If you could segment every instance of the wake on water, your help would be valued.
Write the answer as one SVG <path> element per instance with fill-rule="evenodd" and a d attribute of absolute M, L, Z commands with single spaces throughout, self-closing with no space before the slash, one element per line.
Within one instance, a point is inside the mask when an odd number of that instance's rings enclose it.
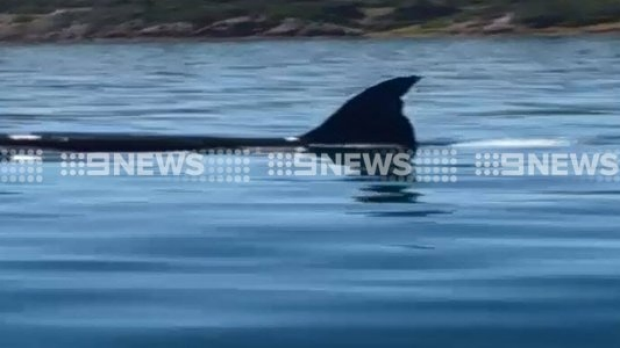
<path fill-rule="evenodd" d="M 495 148 L 550 148 L 567 147 L 571 145 L 569 141 L 561 138 L 557 139 L 533 138 L 532 139 L 524 138 L 504 138 L 500 139 L 477 140 L 452 144 L 451 147 L 462 148 L 486 148 L 490 149 Z"/>

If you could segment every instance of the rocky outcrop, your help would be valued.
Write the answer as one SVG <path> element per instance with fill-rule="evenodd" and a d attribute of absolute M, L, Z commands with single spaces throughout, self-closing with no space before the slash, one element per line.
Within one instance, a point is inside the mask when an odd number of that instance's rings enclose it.
<path fill-rule="evenodd" d="M 482 29 L 482 32 L 486 34 L 499 34 L 512 32 L 516 31 L 516 27 L 513 23 L 514 16 L 511 12 L 503 16 L 498 18 L 494 20 L 489 24 L 485 25 Z"/>
<path fill-rule="evenodd" d="M 275 27 L 272 28 L 261 34 L 265 36 L 287 37 L 296 36 L 301 30 L 305 28 L 306 23 L 300 19 L 292 18 L 287 18 L 281 23 Z"/>
<path fill-rule="evenodd" d="M 33 41 L 55 39 L 58 37 L 72 36 L 77 34 L 76 31 L 84 30 L 85 26 L 79 26 L 79 21 L 90 9 L 67 9 L 57 10 L 48 14 L 42 15 L 0 15 L 0 40 L 10 40 L 14 39 L 19 40 Z"/>
<path fill-rule="evenodd" d="M 144 28 L 144 22 L 141 20 L 134 20 L 130 21 L 116 25 L 102 28 L 93 32 L 93 36 L 100 38 L 131 38 L 135 36 L 137 32 Z"/>
<path fill-rule="evenodd" d="M 60 9 L 45 15 L 35 16 L 31 22 L 22 24 L 22 29 L 26 37 L 33 40 L 41 39 L 45 40 L 50 38 L 54 38 L 74 25 L 79 24 L 84 15 L 89 13 L 90 9 L 85 8 L 83 9 Z M 70 31 L 75 29 L 75 28 L 66 32 L 69 36 Z"/>
<path fill-rule="evenodd" d="M 324 37 L 350 36 L 359 36 L 365 33 L 361 30 L 330 23 L 321 23 L 304 21 L 299 19 L 292 18 L 288 18 L 277 26 L 263 33 L 264 36 L 279 37 L 293 37 L 297 36 L 310 37 L 326 36 Z"/>
<path fill-rule="evenodd" d="M 191 36 L 194 32 L 194 26 L 192 23 L 184 22 L 179 22 L 175 23 L 168 23 L 150 26 L 138 31 L 138 36 L 155 37 L 186 37 Z"/>
<path fill-rule="evenodd" d="M 273 26 L 273 22 L 269 21 L 265 16 L 242 16 L 219 21 L 198 30 L 193 34 L 197 36 L 218 37 L 222 38 L 231 37 L 245 37 L 258 35 Z"/>
<path fill-rule="evenodd" d="M 55 32 L 50 33 L 42 37 L 43 40 L 73 41 L 78 40 L 84 39 L 88 37 L 91 31 L 91 27 L 89 24 L 79 23 L 75 23 L 67 27 Z"/>
<path fill-rule="evenodd" d="M 610 23 L 598 24 L 590 26 L 585 28 L 586 32 L 593 33 L 605 33 L 620 32 L 620 22 L 616 22 L 618 23 Z"/>
<path fill-rule="evenodd" d="M 483 20 L 479 19 L 455 23 L 450 25 L 445 29 L 445 33 L 456 35 L 485 35 L 504 34 L 517 32 L 523 29 L 513 22 L 514 18 L 513 13 L 509 13 L 491 20 Z"/>
<path fill-rule="evenodd" d="M 312 37 L 323 36 L 327 37 L 346 36 L 359 36 L 363 34 L 362 30 L 347 27 L 335 24 L 329 23 L 314 23 L 308 23 L 298 34 L 298 36 Z"/>
<path fill-rule="evenodd" d="M 328 37 L 359 36 L 365 33 L 361 30 L 331 23 L 322 23 L 290 18 L 277 22 L 262 16 L 245 16 L 219 21 L 197 30 L 192 23 L 184 22 L 165 23 L 153 25 L 147 25 L 140 19 L 113 25 L 103 25 L 96 27 L 88 23 L 81 22 L 70 12 L 57 11 L 51 14 L 36 16 L 26 21 L 15 22 L 15 16 L 0 16 L 0 39 L 8 40 L 15 39 L 23 39 L 31 41 L 74 40 L 93 38 L 118 39 L 147 37 L 152 38 L 181 37 L 205 37 L 228 38 L 265 36 L 272 37 Z"/>
<path fill-rule="evenodd" d="M 454 35 L 469 35 L 479 33 L 481 29 L 484 24 L 476 20 L 471 20 L 473 21 L 460 22 L 452 24 L 445 29 L 446 33 Z"/>
<path fill-rule="evenodd" d="M 18 33 L 17 26 L 13 22 L 13 16 L 7 15 L 0 15 L 0 40 L 10 40 L 14 38 Z"/>
<path fill-rule="evenodd" d="M 616 18 L 601 17 L 594 18 L 585 25 L 568 27 L 556 27 L 566 22 L 557 11 L 525 12 L 517 6 L 503 7 L 500 12 L 499 7 L 464 6 L 450 0 L 405 0 L 386 3 L 383 8 L 367 3 L 348 1 L 321 1 L 296 0 L 289 6 L 245 8 L 241 3 L 219 12 L 213 9 L 202 9 L 202 14 L 166 12 L 168 21 L 153 22 L 152 12 L 122 7 L 119 2 L 111 1 L 108 5 L 91 8 L 79 8 L 61 9 L 47 13 L 14 14 L 0 13 L 0 41 L 57 41 L 93 39 L 172 38 L 183 38 L 196 37 L 229 39 L 255 37 L 350 37 L 366 35 L 380 37 L 396 37 L 438 35 L 490 35 L 515 33 L 532 34 L 566 34 L 620 32 L 620 22 L 606 23 Z M 20 9 L 19 13 L 25 13 L 34 9 L 16 6 L 22 3 L 16 0 L 12 6 Z M 260 15 L 242 15 L 248 13 L 263 13 Z M 281 19 L 284 14 L 292 18 Z M 197 22 L 187 22 L 190 17 Z M 60 3 L 69 0 L 56 0 Z"/>

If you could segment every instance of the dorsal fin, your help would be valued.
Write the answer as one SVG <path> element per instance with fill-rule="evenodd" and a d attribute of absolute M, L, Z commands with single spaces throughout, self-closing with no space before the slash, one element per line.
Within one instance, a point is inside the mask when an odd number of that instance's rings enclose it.
<path fill-rule="evenodd" d="M 367 89 L 354 97 L 347 102 L 320 126 L 302 136 L 302 140 L 310 144 L 380 144 L 397 145 L 415 149 L 415 134 L 413 126 L 403 114 L 403 102 L 401 97 L 407 93 L 412 86 L 418 82 L 421 78 L 417 76 L 410 76 L 396 78 L 385 81 Z"/>
<path fill-rule="evenodd" d="M 392 79 L 369 88 L 346 103 L 319 127 L 294 140 L 279 138 L 230 138 L 207 136 L 143 135 L 136 134 L 40 133 L 22 135 L 0 134 L 0 149 L 7 148 L 46 149 L 71 152 L 151 152 L 218 149 L 226 148 L 231 149 L 262 147 L 269 148 L 299 146 L 311 147 L 315 145 L 383 145 L 403 147 L 415 150 L 416 144 L 413 126 L 403 114 L 403 102 L 401 98 L 416 83 L 421 79 L 417 75 Z"/>

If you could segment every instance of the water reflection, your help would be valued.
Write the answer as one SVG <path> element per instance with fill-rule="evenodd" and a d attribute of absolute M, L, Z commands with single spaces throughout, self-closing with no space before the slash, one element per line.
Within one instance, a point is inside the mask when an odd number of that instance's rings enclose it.
<path fill-rule="evenodd" d="M 364 203 L 375 203 L 379 204 L 384 203 L 390 203 L 413 204 L 418 203 L 418 199 L 423 195 L 417 192 L 408 190 L 413 186 L 411 184 L 399 183 L 382 183 L 380 184 L 375 184 L 362 188 L 359 196 L 354 197 L 357 202 Z"/>
<path fill-rule="evenodd" d="M 365 215 L 372 217 L 414 217 L 419 218 L 439 215 L 452 214 L 452 211 L 443 209 L 429 208 L 431 206 L 420 200 L 425 196 L 423 194 L 413 190 L 413 183 L 393 183 L 387 182 L 371 185 L 361 188 L 361 194 L 354 197 L 356 202 L 367 204 L 374 209 L 361 212 Z"/>

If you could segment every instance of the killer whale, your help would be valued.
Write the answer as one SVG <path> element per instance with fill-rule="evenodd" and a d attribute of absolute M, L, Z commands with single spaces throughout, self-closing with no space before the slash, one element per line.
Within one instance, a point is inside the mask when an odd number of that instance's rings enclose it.
<path fill-rule="evenodd" d="M 79 133 L 32 133 L 23 135 L 5 134 L 0 136 L 0 149 L 30 149 L 71 152 L 152 152 L 199 151 L 225 149 L 273 148 L 325 148 L 334 149 L 346 147 L 353 148 L 357 146 L 368 148 L 394 147 L 415 152 L 417 146 L 414 127 L 403 113 L 403 102 L 401 98 L 422 78 L 418 76 L 407 76 L 394 78 L 372 86 L 350 99 L 325 121 L 315 129 L 294 138 L 248 138 L 197 136 Z"/>

